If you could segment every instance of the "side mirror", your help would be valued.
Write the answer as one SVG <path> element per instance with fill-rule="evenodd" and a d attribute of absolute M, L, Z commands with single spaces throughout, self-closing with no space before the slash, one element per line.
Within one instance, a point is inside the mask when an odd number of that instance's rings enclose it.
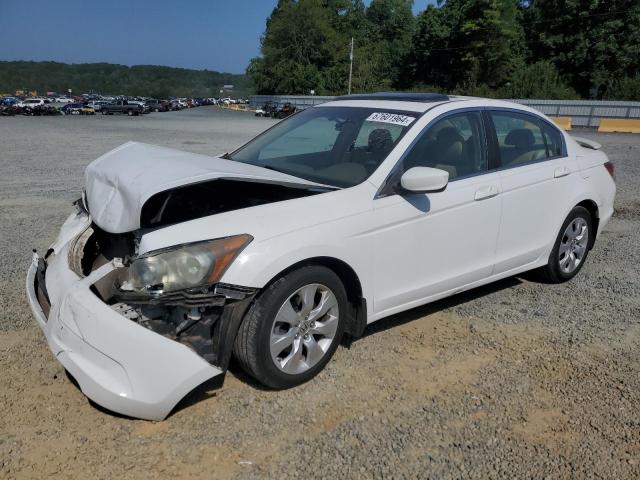
<path fill-rule="evenodd" d="M 444 170 L 428 167 L 413 167 L 406 171 L 402 176 L 400 182 L 403 189 L 410 192 L 417 193 L 439 192 L 445 189 L 448 183 L 449 177 L 449 173 Z"/>

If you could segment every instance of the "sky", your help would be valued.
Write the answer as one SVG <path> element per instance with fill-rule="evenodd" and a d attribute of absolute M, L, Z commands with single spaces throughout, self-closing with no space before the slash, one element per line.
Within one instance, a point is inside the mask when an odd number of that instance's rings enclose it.
<path fill-rule="evenodd" d="M 55 0 L 0 0 L 0 60 L 56 61 L 70 63 L 108 62 L 129 65 L 147 64 L 211 70 L 234 73 L 243 73 L 250 59 L 259 54 L 259 39 L 265 28 L 265 22 L 278 0 Z M 414 0 L 414 13 L 422 10 L 435 0 Z"/>

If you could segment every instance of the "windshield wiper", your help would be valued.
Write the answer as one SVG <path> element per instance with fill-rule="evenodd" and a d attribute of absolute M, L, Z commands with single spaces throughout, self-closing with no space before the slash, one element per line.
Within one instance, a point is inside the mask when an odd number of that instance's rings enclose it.
<path fill-rule="evenodd" d="M 220 158 L 228 160 L 232 160 L 232 158 L 229 153 L 229 152 L 226 153 L 220 156 Z"/>

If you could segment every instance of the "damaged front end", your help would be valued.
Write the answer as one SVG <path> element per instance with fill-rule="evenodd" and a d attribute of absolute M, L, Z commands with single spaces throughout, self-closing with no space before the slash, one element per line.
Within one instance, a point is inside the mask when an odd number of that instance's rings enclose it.
<path fill-rule="evenodd" d="M 182 246 L 140 256 L 136 254 L 140 233 L 111 234 L 92 224 L 72 244 L 69 255 L 69 265 L 79 276 L 87 276 L 102 266 L 116 259 L 121 259 L 122 266 L 113 270 L 92 285 L 91 290 L 115 312 L 149 330 L 187 346 L 209 363 L 225 371 L 231 357 L 234 338 L 244 314 L 256 293 L 256 289 L 225 284 L 218 281 L 226 268 L 253 238 L 246 235 Z"/>

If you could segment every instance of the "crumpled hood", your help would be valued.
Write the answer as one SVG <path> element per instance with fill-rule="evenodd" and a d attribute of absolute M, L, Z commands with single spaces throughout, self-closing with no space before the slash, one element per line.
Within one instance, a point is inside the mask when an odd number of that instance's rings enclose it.
<path fill-rule="evenodd" d="M 299 178 L 260 167 L 233 161 L 135 142 L 128 142 L 98 158 L 87 166 L 85 173 L 86 200 L 93 220 L 100 228 L 111 233 L 124 233 L 140 228 L 140 216 L 143 205 L 154 194 L 183 185 L 221 178 L 252 180 L 284 184 L 318 185 Z"/>

